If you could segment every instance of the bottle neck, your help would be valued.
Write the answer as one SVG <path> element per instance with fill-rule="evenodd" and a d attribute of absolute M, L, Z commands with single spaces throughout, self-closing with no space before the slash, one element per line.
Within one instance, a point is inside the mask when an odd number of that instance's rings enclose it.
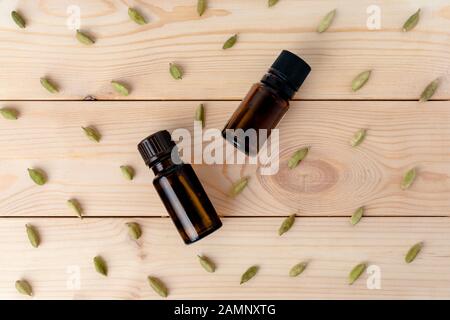
<path fill-rule="evenodd" d="M 160 159 L 159 159 L 152 164 L 151 168 L 155 175 L 157 175 L 162 173 L 178 165 L 182 164 L 181 160 L 179 159 L 174 161 L 171 157 L 170 153 L 168 155 Z"/>
<path fill-rule="evenodd" d="M 274 89 L 282 98 L 286 100 L 290 100 L 295 96 L 296 90 L 291 86 L 286 78 L 280 73 L 276 70 L 271 68 L 268 73 L 264 75 L 261 81 L 264 84 Z"/>

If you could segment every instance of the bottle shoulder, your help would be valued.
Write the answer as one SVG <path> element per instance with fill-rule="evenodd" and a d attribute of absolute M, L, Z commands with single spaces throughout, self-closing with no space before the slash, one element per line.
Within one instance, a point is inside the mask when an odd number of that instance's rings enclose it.
<path fill-rule="evenodd" d="M 248 96 L 250 96 L 253 98 L 264 99 L 269 101 L 273 101 L 273 103 L 280 104 L 286 107 L 290 106 L 289 105 L 289 100 L 285 99 L 283 95 L 281 95 L 279 91 L 275 88 L 270 85 L 263 82 L 259 82 L 254 84 L 249 92 Z"/>
<path fill-rule="evenodd" d="M 295 92 L 292 88 L 290 88 L 285 79 L 282 78 L 273 73 L 270 72 L 266 74 L 263 77 L 260 82 L 267 90 L 269 90 L 274 93 L 280 99 L 285 101 L 288 103 L 290 99 L 294 96 Z"/>
<path fill-rule="evenodd" d="M 154 178 L 153 181 L 155 183 L 164 178 L 170 177 L 172 176 L 179 175 L 187 170 L 191 167 L 189 164 L 181 163 L 183 164 L 177 164 L 157 173 Z"/>

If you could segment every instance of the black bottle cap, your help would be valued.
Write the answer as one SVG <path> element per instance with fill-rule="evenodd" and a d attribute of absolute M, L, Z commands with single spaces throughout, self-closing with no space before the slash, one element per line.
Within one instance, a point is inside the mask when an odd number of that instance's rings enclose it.
<path fill-rule="evenodd" d="M 167 130 L 163 130 L 155 133 L 149 136 L 143 140 L 138 144 L 138 149 L 143 159 L 148 166 L 152 166 L 154 162 L 162 157 L 170 154 L 172 150 L 176 145 L 172 140 L 170 134 Z"/>
<path fill-rule="evenodd" d="M 286 80 L 291 88 L 296 92 L 304 82 L 311 70 L 311 67 L 302 59 L 298 56 L 287 50 L 283 50 L 278 57 L 271 67 L 271 71 L 276 71 L 277 74 Z"/>

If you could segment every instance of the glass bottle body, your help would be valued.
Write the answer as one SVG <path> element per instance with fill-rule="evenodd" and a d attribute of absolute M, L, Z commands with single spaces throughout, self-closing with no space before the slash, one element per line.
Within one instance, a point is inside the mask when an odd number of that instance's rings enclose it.
<path fill-rule="evenodd" d="M 180 164 L 173 164 L 170 159 L 165 159 L 155 164 L 152 168 L 156 176 L 152 182 L 184 242 L 188 244 L 198 241 L 221 227 L 222 223 L 206 193 L 201 183 L 195 173 L 191 165 L 182 163 Z"/>
<path fill-rule="evenodd" d="M 262 82 L 253 85 L 248 93 L 231 117 L 225 126 L 222 132 L 222 136 L 240 150 L 251 156 L 256 155 L 271 133 L 271 130 L 275 128 L 283 117 L 289 108 L 289 100 L 283 97 L 272 87 Z M 254 139 L 250 138 L 249 135 L 257 134 Z M 267 130 L 267 135 L 260 131 L 262 129 Z M 236 131 L 240 129 L 246 134 Z"/>

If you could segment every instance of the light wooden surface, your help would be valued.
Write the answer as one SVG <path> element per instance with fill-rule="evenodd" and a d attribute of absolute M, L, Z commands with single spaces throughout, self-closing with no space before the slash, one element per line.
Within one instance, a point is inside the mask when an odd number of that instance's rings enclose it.
<path fill-rule="evenodd" d="M 261 175 L 257 165 L 194 165 L 219 213 L 224 216 L 284 216 L 298 211 L 300 215 L 329 216 L 349 216 L 358 206 L 367 205 L 367 214 L 373 216 L 448 216 L 450 205 L 450 111 L 448 102 L 431 102 L 424 104 L 416 102 L 318 102 L 300 101 L 294 103 L 280 125 L 280 168 L 277 175 Z M 86 216 L 158 216 L 167 215 L 152 185 L 153 174 L 145 166 L 136 149 L 137 143 L 149 134 L 161 129 L 192 128 L 194 111 L 199 102 L 12 102 L 22 114 L 18 121 L 3 121 L 0 130 L 0 190 L 0 211 L 7 216 L 73 216 L 64 203 L 68 198 L 77 197 L 85 208 Z M 207 102 L 206 107 L 207 128 L 220 128 L 239 102 Z M 305 161 L 294 170 L 287 169 L 287 161 L 295 149 L 311 145 L 311 150 Z M 232 183 L 245 175 L 252 177 L 249 186 L 238 199 L 232 199 L 227 195 Z M 25 170 L 29 167 L 40 167 L 48 173 L 49 183 L 41 187 L 33 184 Z M 403 173 L 415 165 L 418 169 L 418 178 L 409 191 L 402 191 L 399 187 Z M 79 127 L 94 124 L 104 136 L 99 145 L 87 139 Z M 348 142 L 358 128 L 368 128 L 367 138 L 361 146 L 352 149 Z M 121 164 L 130 164 L 136 168 L 136 179 L 130 182 L 124 179 L 119 169 Z"/>
<path fill-rule="evenodd" d="M 19 121 L 0 120 L 0 299 L 21 298 L 14 289 L 14 281 L 22 277 L 29 280 L 35 291 L 35 299 L 156 299 L 145 278 L 155 274 L 167 283 L 171 298 L 185 299 L 331 299 L 368 298 L 385 299 L 450 298 L 450 222 L 450 4 L 448 0 L 376 1 L 381 10 L 382 29 L 370 31 L 366 28 L 367 8 L 375 3 L 369 0 L 281 0 L 274 8 L 267 8 L 265 0 L 209 0 L 209 8 L 203 17 L 196 17 L 195 0 L 94 0 L 42 0 L 0 1 L 0 107 L 15 107 L 20 113 Z M 220 231 L 192 246 L 184 246 L 151 184 L 153 176 L 137 154 L 136 143 L 157 130 L 183 128 L 193 131 L 194 108 L 205 102 L 207 128 L 221 128 L 252 84 L 258 81 L 282 49 L 293 50 L 311 64 L 313 71 L 298 94 L 294 103 L 279 127 L 281 162 L 277 176 L 261 176 L 256 165 L 193 165 L 225 225 Z M 349 269 L 363 260 L 381 269 L 381 290 L 371 290 L 366 287 L 367 274 L 351 287 L 346 284 Z M 82 27 L 97 39 L 93 47 L 80 46 L 66 24 L 70 5 L 80 6 Z M 441 75 L 442 84 L 432 101 L 424 104 L 416 102 L 426 84 Z M 297 148 L 312 146 L 307 158 L 293 171 L 286 169 L 286 161 Z M 375 70 L 368 84 L 355 94 L 349 88 L 354 76 L 365 69 Z M 42 245 L 36 250 L 29 245 L 23 226 L 32 222 L 42 233 Z M 29 167 L 43 168 L 48 174 L 49 183 L 39 188 L 31 182 L 25 170 Z M 232 183 L 246 174 L 251 178 L 248 188 L 234 200 L 226 195 Z M 129 239 L 123 223 L 137 220 L 144 228 L 143 238 L 136 243 Z M 101 253 L 110 266 L 110 276 L 104 279 L 93 270 L 92 257 Z M 337 19 L 325 34 L 314 32 L 322 16 L 337 7 Z M 151 22 L 141 27 L 128 20 L 127 6 L 137 6 Z M 280 239 L 276 232 L 284 216 L 294 213 L 299 216 L 292 230 Z M 208 274 L 198 265 L 196 254 L 208 254 L 218 265 L 217 274 Z M 415 165 L 419 176 L 409 191 L 400 190 L 401 175 Z M 85 220 L 75 219 L 64 203 L 71 197 L 79 199 L 85 211 Z M 399 32 L 404 21 L 420 7 L 422 11 L 421 21 L 411 33 Z M 409 246 L 424 240 L 424 250 L 410 266 L 402 261 Z M 286 276 L 290 266 L 305 258 L 311 262 L 304 274 L 295 280 Z M 262 266 L 257 278 L 239 287 L 239 276 L 253 263 Z M 50 76 L 62 88 L 60 94 L 50 95 L 39 84 L 40 76 Z M 112 92 L 110 80 L 124 80 L 133 90 L 126 99 Z M 86 139 L 80 127 L 88 125 L 96 126 L 104 137 L 98 145 Z M 359 128 L 369 129 L 364 144 L 352 149 L 347 142 Z M 10 10 L 18 9 L 27 19 L 27 29 L 18 29 L 10 19 Z M 349 225 L 349 217 L 361 204 L 366 207 L 366 216 L 355 228 Z M 180 63 L 186 74 L 177 82 L 168 73 L 168 62 Z M 123 179 L 118 166 L 129 163 L 136 169 L 136 179 L 130 182 Z M 220 47 L 232 33 L 240 33 L 237 45 L 225 52 Z M 74 271 L 80 270 L 81 289 L 71 289 L 66 285 Z M 78 101 L 90 94 L 104 101 Z"/>
<path fill-rule="evenodd" d="M 450 5 L 448 0 L 375 1 L 369 0 L 282 0 L 274 7 L 268 9 L 265 0 L 210 0 L 208 11 L 200 19 L 195 11 L 196 0 L 93 1 L 89 0 L 0 1 L 0 61 L 3 69 L 0 75 L 0 99 L 79 99 L 89 94 L 104 99 L 121 99 L 111 91 L 110 80 L 124 80 L 132 86 L 134 92 L 126 99 L 241 99 L 251 84 L 259 80 L 281 50 L 288 49 L 300 54 L 312 67 L 313 71 L 296 98 L 306 99 L 416 99 L 427 84 L 439 76 L 448 77 L 450 56 Z M 77 5 L 81 10 L 81 28 L 91 33 L 97 41 L 93 47 L 86 47 L 78 43 L 67 25 L 68 16 L 67 7 Z M 366 69 L 374 69 L 370 84 L 358 93 L 351 93 L 350 84 L 355 75 Z M 381 9 L 381 30 L 367 30 L 367 8 L 376 3 Z M 339 10 L 335 22 L 328 32 L 320 35 L 315 32 L 318 23 L 325 14 L 335 8 Z M 127 17 L 127 5 L 135 5 L 146 15 L 150 23 L 145 26 L 138 26 Z M 414 32 L 400 33 L 403 22 L 420 7 L 423 17 Z M 57 95 L 48 94 L 40 87 L 39 78 L 46 74 L 60 84 L 61 93 Z M 19 8 L 29 23 L 26 29 L 19 31 L 8 15 L 15 8 Z M 186 72 L 183 81 L 173 81 L 168 72 L 169 61 L 179 63 Z M 224 41 L 234 33 L 239 33 L 239 41 L 231 50 L 223 51 L 221 47 Z M 450 81 L 446 80 L 434 99 L 450 99 Z"/>
<path fill-rule="evenodd" d="M 384 298 L 436 298 L 448 296 L 450 281 L 450 239 L 448 218 L 367 218 L 354 228 L 346 218 L 299 218 L 290 232 L 281 237 L 276 234 L 282 218 L 224 218 L 224 227 L 216 233 L 196 244 L 186 247 L 174 231 L 171 221 L 165 218 L 139 219 L 86 219 L 81 221 L 74 218 L 18 219 L 1 219 L 2 255 L 0 262 L 0 298 L 22 298 L 15 292 L 13 284 L 16 278 L 25 278 L 34 286 L 36 297 L 51 298 L 154 299 L 158 298 L 148 285 L 146 277 L 150 275 L 161 277 L 169 289 L 169 299 L 216 299 L 220 298 L 241 299 L 265 298 L 270 299 L 303 299 L 326 298 L 351 299 Z M 369 276 L 365 273 L 352 287 L 347 284 L 347 275 L 353 267 L 363 261 L 380 269 L 381 289 L 367 289 L 366 282 Z M 42 232 L 42 245 L 38 248 L 32 248 L 25 236 L 24 223 L 32 223 Z M 124 222 L 137 221 L 143 225 L 143 236 L 137 243 L 129 239 Z M 425 241 L 423 251 L 414 262 L 408 265 L 404 261 L 404 255 L 411 245 L 419 241 Z M 109 276 L 105 278 L 95 272 L 91 259 L 99 253 L 109 265 Z M 203 270 L 196 259 L 198 254 L 208 255 L 217 265 L 216 273 L 210 274 Z M 244 285 L 239 285 L 240 276 L 250 265 L 260 265 L 260 270 L 256 277 Z M 304 260 L 309 260 L 309 267 L 297 278 L 290 278 L 287 274 L 293 265 Z M 79 274 L 80 290 L 73 289 L 73 278 Z"/>

